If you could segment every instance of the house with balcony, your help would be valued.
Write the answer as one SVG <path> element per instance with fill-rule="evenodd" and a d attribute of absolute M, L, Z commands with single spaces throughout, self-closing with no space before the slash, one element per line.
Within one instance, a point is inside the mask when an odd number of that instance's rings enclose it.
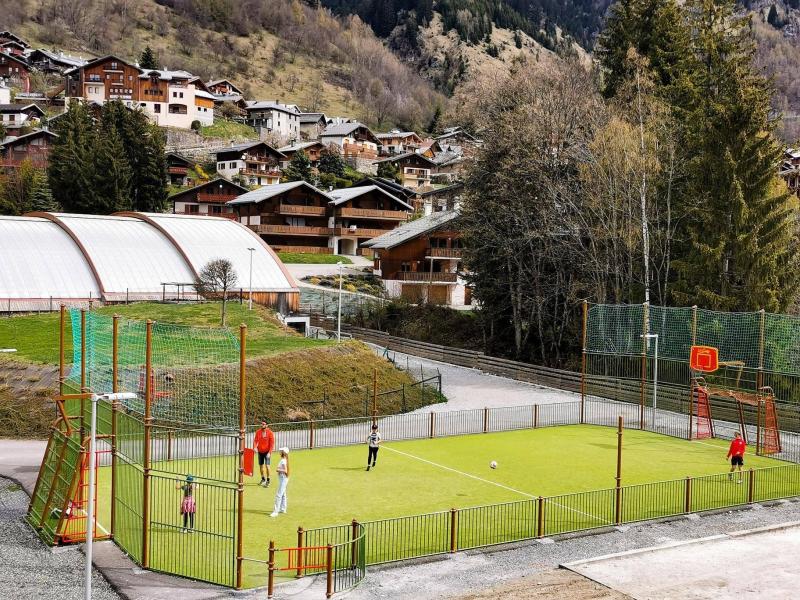
<path fill-rule="evenodd" d="M 350 162 L 358 160 L 373 161 L 378 158 L 378 148 L 380 141 L 369 128 L 357 121 L 351 121 L 328 125 L 320 135 L 320 141 L 326 146 L 334 144 L 338 147 L 344 158 Z"/>
<path fill-rule="evenodd" d="M 286 160 L 283 165 L 285 167 L 292 158 L 297 152 L 302 150 L 308 157 L 312 165 L 316 166 L 319 161 L 323 151 L 325 150 L 325 146 L 320 141 L 310 141 L 306 142 L 293 142 L 286 146 L 280 148 L 277 150 L 286 156 Z"/>
<path fill-rule="evenodd" d="M 394 129 L 387 133 L 380 133 L 376 135 L 380 142 L 379 152 L 381 156 L 391 156 L 403 154 L 410 152 L 416 152 L 424 141 L 414 132 L 403 132 L 397 129 Z"/>
<path fill-rule="evenodd" d="M 367 186 L 326 193 L 303 181 L 298 181 L 268 186 L 250 192 L 228 202 L 237 209 L 240 221 L 255 231 L 271 246 L 277 250 L 315 253 L 356 255 L 360 243 L 390 230 L 408 219 L 411 212 L 411 205 L 375 186 Z"/>
<path fill-rule="evenodd" d="M 36 104 L 23 104 L 13 103 L 9 104 L 0 105 L 0 121 L 5 129 L 7 135 L 13 136 L 18 134 L 22 128 L 37 127 L 45 116 L 46 112 Z"/>
<path fill-rule="evenodd" d="M 216 151 L 216 161 L 218 174 L 230 180 L 235 180 L 244 185 L 255 186 L 265 186 L 279 184 L 282 175 L 281 164 L 287 160 L 285 155 L 264 142 L 253 142 L 244 144 L 234 145 Z"/>
<path fill-rule="evenodd" d="M 242 90 L 229 80 L 227 79 L 220 79 L 207 82 L 205 85 L 209 92 L 215 95 L 237 95 L 242 96 L 243 94 Z"/>
<path fill-rule="evenodd" d="M 392 163 L 398 167 L 402 186 L 412 189 L 428 189 L 431 185 L 431 180 L 432 172 L 437 168 L 437 164 L 431 159 L 421 154 L 414 152 L 409 152 L 404 154 L 385 158 L 375 161 L 374 164 L 378 165 L 382 163 Z"/>
<path fill-rule="evenodd" d="M 248 189 L 222 178 L 218 178 L 172 195 L 168 200 L 172 202 L 174 214 L 197 215 L 206 215 L 237 220 L 238 216 L 234 208 L 226 204 L 231 200 L 247 192 Z"/>
<path fill-rule="evenodd" d="M 0 49 L 0 79 L 5 80 L 18 87 L 24 92 L 30 92 L 30 76 L 31 68 L 25 57 L 13 53 L 9 50 L 4 49 Z"/>
<path fill-rule="evenodd" d="M 174 152 L 170 152 L 166 154 L 168 180 L 170 185 L 175 186 L 183 187 L 196 185 L 198 183 L 191 180 L 190 175 L 190 171 L 196 166 L 196 162 Z"/>
<path fill-rule="evenodd" d="M 444 150 L 454 150 L 454 146 L 458 147 L 458 153 L 468 158 L 472 158 L 479 148 L 483 147 L 483 142 L 460 127 L 450 127 L 444 129 L 443 133 L 435 138 L 436 140 Z"/>
<path fill-rule="evenodd" d="M 152 69 L 144 70 L 113 55 L 90 60 L 83 65 L 65 71 L 65 102 L 79 101 L 101 105 L 110 100 L 119 100 L 130 108 L 140 107 L 159 126 L 189 129 L 195 120 L 204 125 L 211 125 L 214 121 L 214 99 L 200 79 L 189 72 Z"/>
<path fill-rule="evenodd" d="M 460 274 L 463 246 L 457 220 L 459 215 L 458 211 L 441 211 L 406 223 L 389 232 L 368 241 L 362 245 L 374 252 L 373 273 L 382 279 L 389 297 L 403 298 L 412 303 L 429 303 L 459 307 L 471 304 L 471 294 Z"/>
<path fill-rule="evenodd" d="M 300 127 L 299 120 L 300 112 L 296 106 L 283 104 L 276 101 L 248 101 L 245 109 L 246 113 L 246 123 L 257 130 L 260 135 L 270 134 L 284 143 L 300 138 Z"/>
<path fill-rule="evenodd" d="M 0 144 L 0 169 L 4 170 L 17 168 L 27 161 L 34 167 L 45 169 L 49 163 L 49 155 L 53 142 L 57 135 L 47 130 L 40 129 L 25 135 L 8 139 Z"/>
<path fill-rule="evenodd" d="M 19 36 L 8 30 L 0 31 L 0 46 L 6 43 L 10 42 L 14 42 L 18 44 L 25 49 L 29 49 L 31 46 L 24 39 Z"/>
<path fill-rule="evenodd" d="M 49 51 L 43 48 L 39 48 L 30 52 L 27 56 L 29 64 L 38 71 L 45 73 L 55 73 L 62 74 L 67 70 L 82 66 L 86 64 L 89 60 L 76 56 L 72 56 L 61 52 Z"/>

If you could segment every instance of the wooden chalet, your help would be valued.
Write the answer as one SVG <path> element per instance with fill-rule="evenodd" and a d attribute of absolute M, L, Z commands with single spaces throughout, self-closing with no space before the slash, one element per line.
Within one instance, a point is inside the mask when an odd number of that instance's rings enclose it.
<path fill-rule="evenodd" d="M 424 141 L 414 132 L 405 132 L 395 129 L 387 133 L 380 133 L 376 135 L 380 142 L 380 155 L 385 156 L 390 156 L 404 154 L 408 152 L 414 152 L 418 150 Z"/>
<path fill-rule="evenodd" d="M 413 152 L 409 152 L 404 154 L 378 160 L 373 164 L 390 163 L 394 164 L 399 168 L 400 182 L 404 187 L 414 189 L 424 189 L 430 187 L 432 172 L 437 168 L 437 164 L 431 159 L 421 154 Z"/>
<path fill-rule="evenodd" d="M 318 112 L 304 113 L 301 112 L 298 119 L 299 123 L 299 129 L 300 139 L 305 140 L 317 140 L 320 136 L 327 126 L 328 122 L 326 115 Z"/>
<path fill-rule="evenodd" d="M 234 208 L 226 203 L 249 191 L 248 189 L 222 178 L 218 178 L 185 190 L 181 191 L 168 198 L 172 202 L 174 214 L 217 216 L 237 221 L 238 216 Z"/>
<path fill-rule="evenodd" d="M 19 45 L 25 49 L 29 49 L 31 46 L 24 39 L 10 31 L 4 30 L 0 32 L 0 48 L 4 44 L 8 42 L 13 42 Z"/>
<path fill-rule="evenodd" d="M 29 161 L 32 166 L 43 169 L 48 167 L 49 155 L 53 141 L 58 135 L 46 130 L 38 130 L 25 135 L 10 139 L 0 144 L 0 168 L 5 169 L 18 168 L 24 161 Z"/>
<path fill-rule="evenodd" d="M 12 103 L 10 104 L 0 105 L 0 122 L 4 127 L 7 135 L 18 135 L 20 131 L 24 128 L 36 127 L 41 123 L 46 114 L 44 110 L 35 103 L 25 104 Z"/>
<path fill-rule="evenodd" d="M 285 251 L 356 255 L 359 251 L 359 244 L 392 229 L 409 218 L 412 208 L 409 204 L 376 186 L 368 186 L 338 190 L 326 193 L 303 181 L 268 186 L 252 191 L 233 200 L 229 204 L 236 207 L 241 222 L 255 231 L 273 248 Z"/>
<path fill-rule="evenodd" d="M 305 152 L 314 167 L 319 162 L 322 152 L 326 149 L 325 145 L 318 141 L 310 141 L 308 142 L 294 142 L 286 146 L 280 148 L 277 150 L 286 156 L 286 160 L 284 163 L 284 168 L 296 153 L 301 150 Z"/>
<path fill-rule="evenodd" d="M 61 52 L 53 52 L 40 48 L 30 52 L 27 57 L 29 64 L 37 70 L 44 73 L 58 73 L 63 74 L 65 71 L 85 65 L 88 61 L 82 58 L 68 55 Z"/>
<path fill-rule="evenodd" d="M 273 185 L 279 183 L 282 175 L 281 164 L 286 162 L 286 156 L 282 153 L 264 142 L 254 142 L 222 148 L 216 152 L 217 173 L 231 180 L 235 178 L 248 185 L 255 186 Z"/>
<path fill-rule="evenodd" d="M 193 185 L 200 182 L 194 182 L 189 176 L 189 171 L 196 166 L 196 162 L 189 159 L 174 152 L 171 152 L 166 154 L 168 180 L 170 185 L 183 187 Z"/>
<path fill-rule="evenodd" d="M 214 80 L 206 83 L 205 86 L 209 92 L 216 96 L 220 95 L 225 96 L 234 95 L 243 96 L 243 92 L 237 86 L 227 79 L 221 79 L 219 80 Z"/>
<path fill-rule="evenodd" d="M 0 78 L 5 79 L 21 88 L 25 93 L 30 92 L 30 75 L 31 67 L 25 58 L 0 49 Z"/>
<path fill-rule="evenodd" d="M 366 242 L 363 246 L 374 251 L 374 273 L 382 279 L 389 297 L 400 297 L 415 303 L 425 302 L 453 306 L 471 305 L 471 295 L 459 273 L 463 245 L 457 223 L 458 211 L 445 211 L 434 213 L 402 225 L 392 231 Z"/>
<path fill-rule="evenodd" d="M 343 156 L 347 159 L 358 159 L 373 160 L 378 157 L 378 148 L 380 141 L 369 128 L 357 121 L 348 122 L 328 125 L 320 135 L 320 141 L 327 146 L 331 144 L 338 146 Z"/>

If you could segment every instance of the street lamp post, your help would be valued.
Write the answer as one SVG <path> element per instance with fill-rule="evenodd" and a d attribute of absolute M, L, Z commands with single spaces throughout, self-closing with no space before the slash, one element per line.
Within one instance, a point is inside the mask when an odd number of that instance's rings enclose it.
<path fill-rule="evenodd" d="M 658 370 L 658 334 L 651 334 L 653 333 L 641 336 L 649 343 L 650 338 L 654 340 L 654 375 L 653 392 L 652 415 L 652 421 L 655 426 L 657 403 Z"/>
<path fill-rule="evenodd" d="M 250 253 L 249 274 L 249 291 L 248 306 L 248 310 L 252 310 L 252 275 L 253 253 L 256 249 L 251 247 L 247 249 Z"/>
<path fill-rule="evenodd" d="M 112 393 L 101 395 L 93 394 L 91 398 L 91 415 L 89 459 L 88 505 L 86 510 L 87 516 L 85 551 L 86 560 L 85 569 L 85 585 L 84 596 L 85 600 L 91 600 L 91 593 L 92 561 L 95 513 L 94 508 L 96 483 L 95 479 L 96 459 L 96 438 L 97 404 L 100 399 L 113 402 L 118 401 L 136 399 L 136 393 Z"/>
<path fill-rule="evenodd" d="M 342 281 L 343 277 L 342 273 L 343 265 L 342 261 L 337 262 L 339 278 L 339 290 L 338 305 L 337 328 L 337 343 L 340 343 L 341 339 L 341 320 L 342 298 Z"/>

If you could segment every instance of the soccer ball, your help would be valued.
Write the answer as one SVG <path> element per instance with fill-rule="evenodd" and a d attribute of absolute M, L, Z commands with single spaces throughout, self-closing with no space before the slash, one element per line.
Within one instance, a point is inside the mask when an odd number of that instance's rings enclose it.
<path fill-rule="evenodd" d="M 490 468 L 492 469 L 496 469 L 497 467 L 497 462 L 495 461 L 491 461 L 489 464 Z"/>

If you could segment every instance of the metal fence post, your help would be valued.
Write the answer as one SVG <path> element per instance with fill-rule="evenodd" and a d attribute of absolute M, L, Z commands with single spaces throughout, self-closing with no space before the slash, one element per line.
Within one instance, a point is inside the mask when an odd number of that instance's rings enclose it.
<path fill-rule="evenodd" d="M 451 508 L 450 513 L 450 553 L 455 553 L 457 550 L 457 521 L 458 509 L 454 508 Z"/>
<path fill-rule="evenodd" d="M 118 401 L 114 400 L 111 404 L 111 458 L 112 462 L 111 467 L 111 497 L 110 535 L 113 539 L 116 527 L 116 503 L 117 453 L 117 445 L 116 441 L 117 433 L 117 415 L 119 407 Z M 112 321 L 112 393 L 118 393 L 118 331 L 119 315 L 115 314 Z"/>
<path fill-rule="evenodd" d="M 314 422 L 313 420 L 309 420 L 309 449 L 313 449 L 314 445 Z"/>
<path fill-rule="evenodd" d="M 580 424 L 584 423 L 585 390 L 586 366 L 586 353 L 587 331 L 588 309 L 588 300 L 583 300 L 583 315 L 582 338 L 581 374 L 580 391 L 581 395 L 580 406 Z"/>
<path fill-rule="evenodd" d="M 649 341 L 647 337 L 649 326 L 649 305 L 646 301 L 643 305 L 642 340 L 641 365 L 640 398 L 639 409 L 639 427 L 642 431 L 645 427 L 645 405 L 646 389 L 647 367 L 647 346 Z"/>
<path fill-rule="evenodd" d="M 488 429 L 489 411 L 488 407 L 484 407 L 483 424 L 483 433 L 487 433 Z"/>
<path fill-rule="evenodd" d="M 330 544 L 328 544 L 326 550 L 326 598 L 330 598 L 333 594 L 333 546 Z"/>
<path fill-rule="evenodd" d="M 150 514 L 150 454 L 152 419 L 151 411 L 152 407 L 152 338 L 153 320 L 146 320 L 145 377 L 144 385 L 145 393 L 144 434 L 143 463 L 143 495 L 142 518 L 143 525 L 142 534 L 142 567 L 149 568 Z"/>
<path fill-rule="evenodd" d="M 691 486 L 692 478 L 687 475 L 685 482 L 684 512 L 687 513 L 691 512 Z"/>
<path fill-rule="evenodd" d="M 358 528 L 358 524 L 357 520 L 353 519 L 351 525 L 352 529 L 351 538 L 351 567 L 355 568 L 357 564 L 357 548 Z"/>
<path fill-rule="evenodd" d="M 401 387 L 402 393 L 402 407 L 401 411 L 404 413 L 406 412 L 406 400 L 405 389 L 405 385 L 406 384 L 402 383 L 402 389 Z"/>
<path fill-rule="evenodd" d="M 269 545 L 268 558 L 268 583 L 267 598 L 271 600 L 273 598 L 274 590 L 274 582 L 275 560 L 275 545 L 274 541 L 270 541 Z"/>
<path fill-rule="evenodd" d="M 749 469 L 748 484 L 748 498 L 747 503 L 753 503 L 754 499 L 755 472 L 752 467 Z"/>
<path fill-rule="evenodd" d="M 243 517 L 244 509 L 243 505 L 244 499 L 244 457 L 246 445 L 246 340 L 247 328 L 246 324 L 240 324 L 239 391 L 239 404 L 238 467 L 237 504 L 237 537 L 236 560 L 236 588 L 241 590 L 243 582 Z M 170 439 L 168 443 L 172 444 Z"/>
<path fill-rule="evenodd" d="M 544 520 L 544 498 L 540 495 L 537 500 L 537 524 L 536 537 L 539 538 L 544 537 L 545 533 Z"/>
<path fill-rule="evenodd" d="M 303 576 L 304 562 L 304 554 L 303 550 L 304 544 L 304 530 L 302 526 L 299 526 L 297 532 L 297 545 L 298 551 L 297 564 L 296 577 L 299 578 Z"/>
<path fill-rule="evenodd" d="M 432 410 L 429 414 L 430 415 L 429 420 L 429 437 L 432 438 L 434 437 L 435 427 L 435 414 Z"/>

